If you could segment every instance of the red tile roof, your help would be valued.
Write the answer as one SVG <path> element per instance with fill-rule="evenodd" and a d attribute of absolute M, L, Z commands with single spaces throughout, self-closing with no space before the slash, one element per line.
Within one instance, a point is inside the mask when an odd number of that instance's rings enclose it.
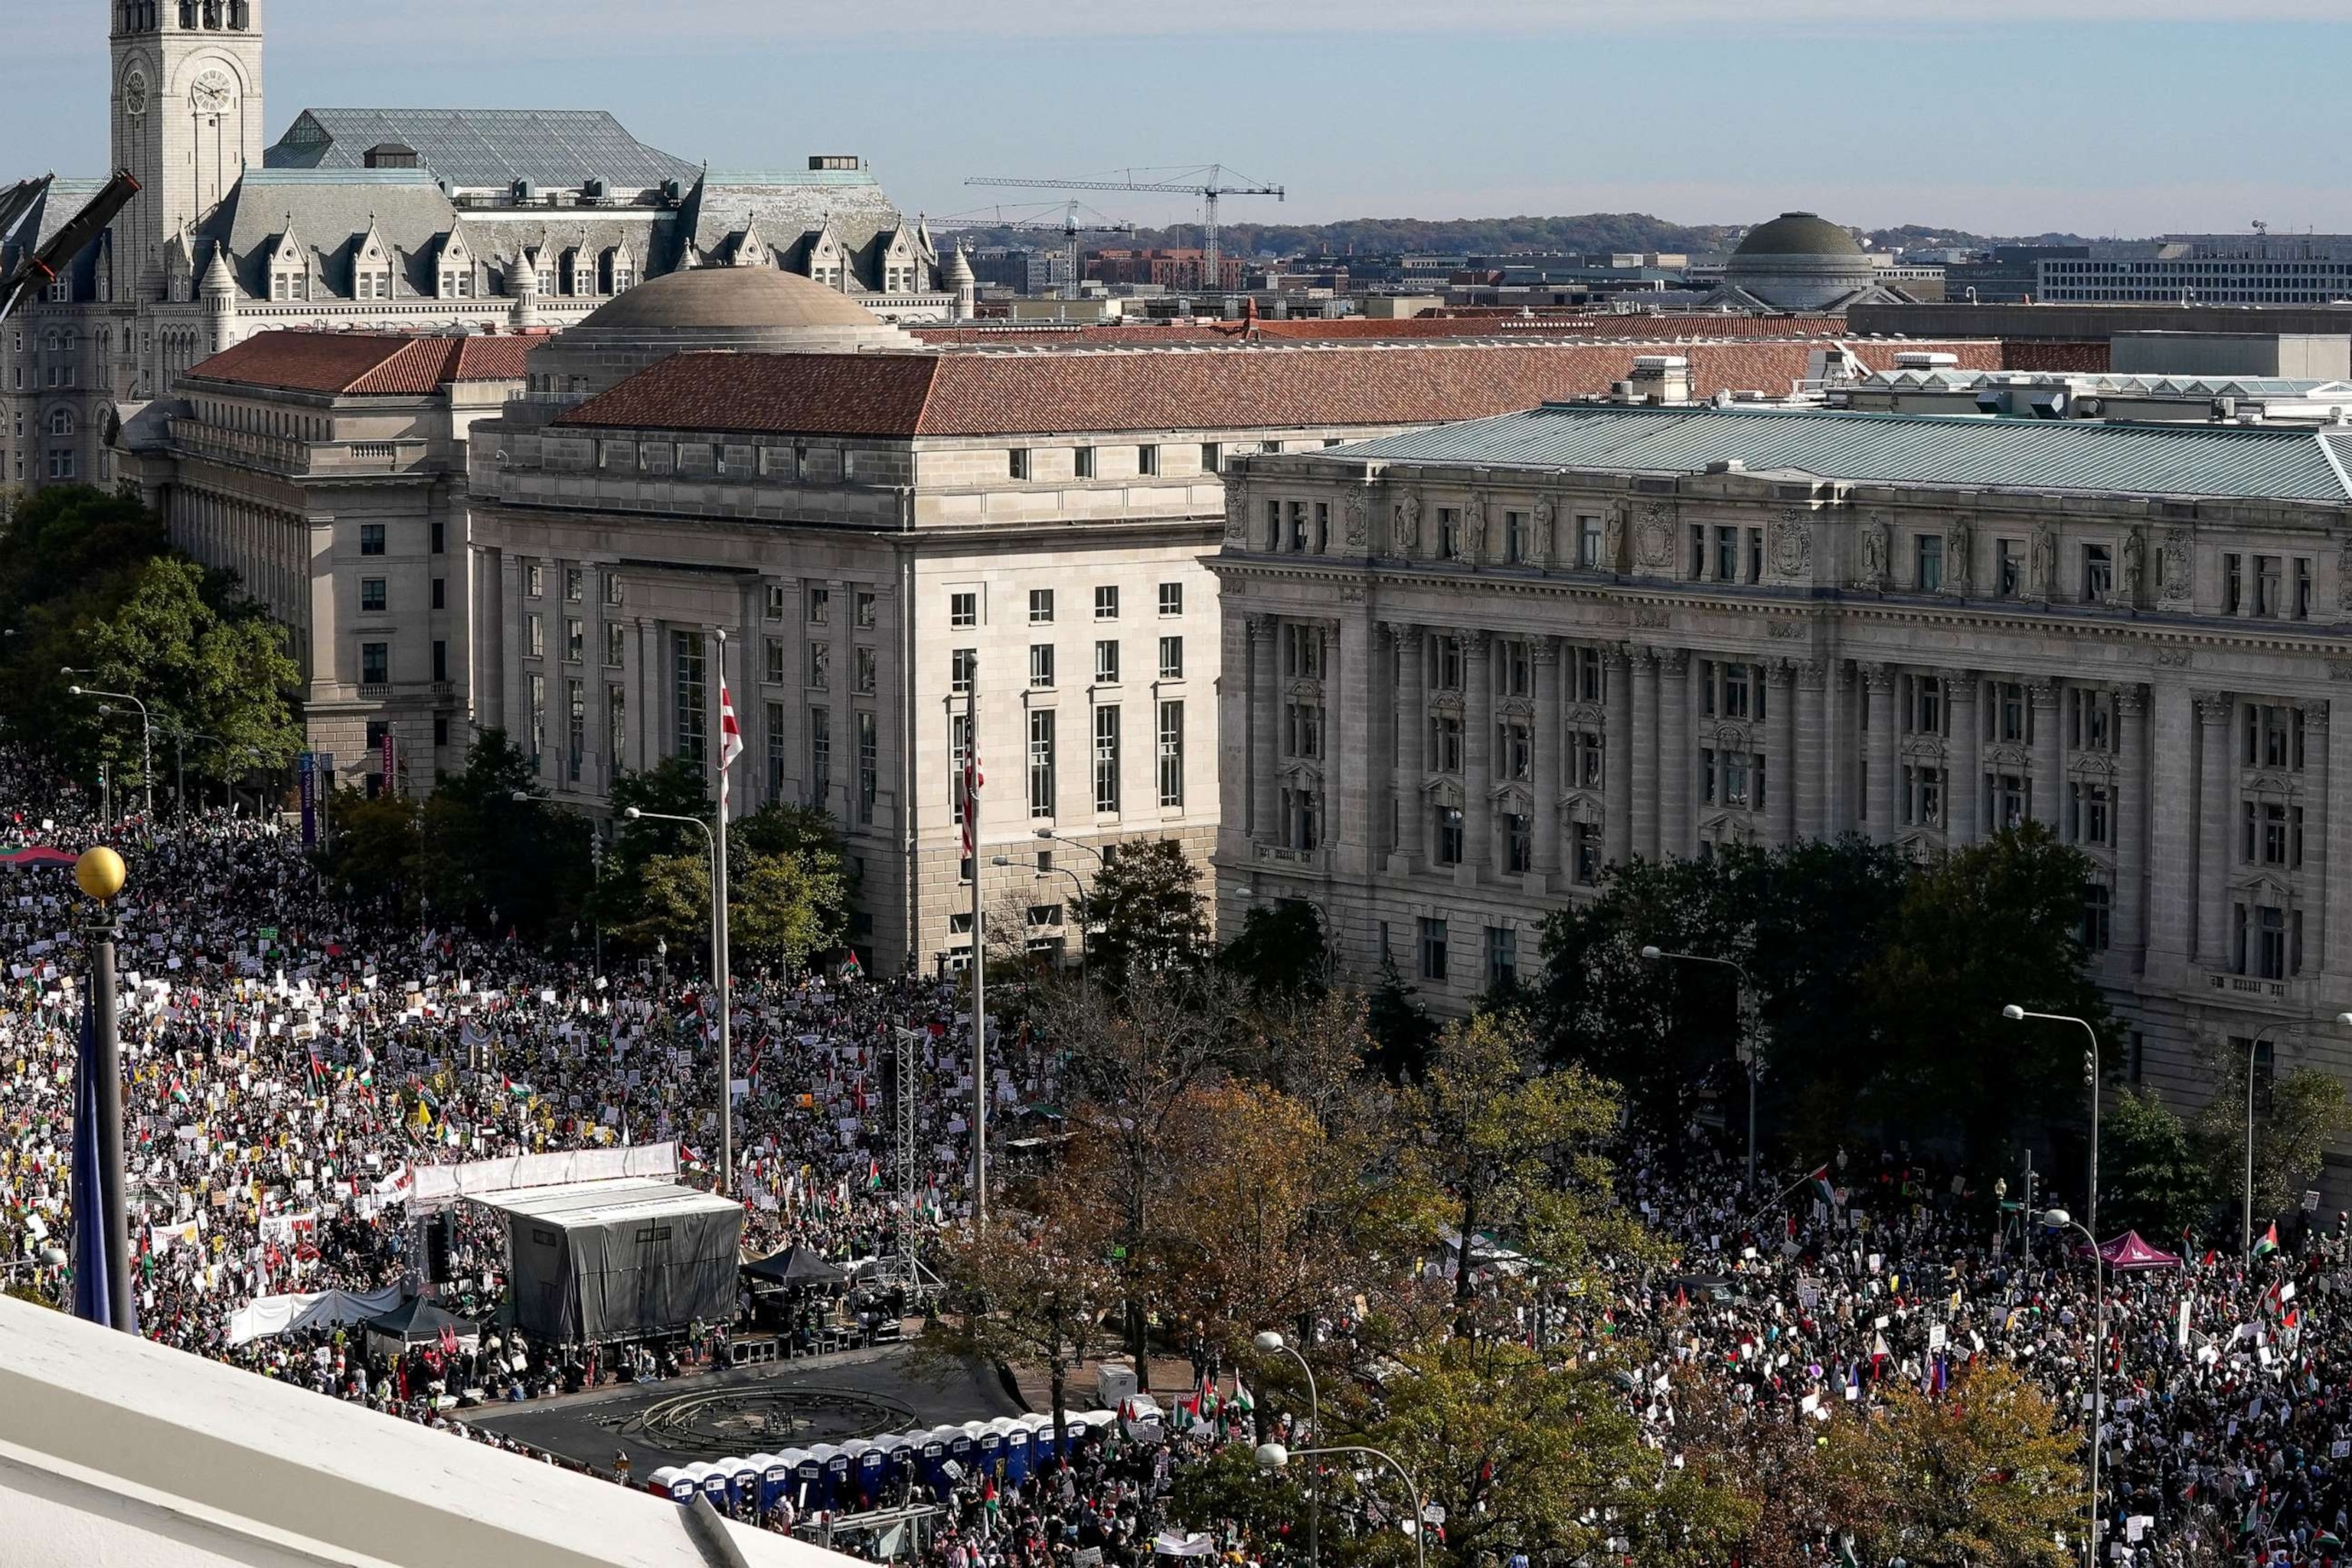
<path fill-rule="evenodd" d="M 526 356 L 542 340 L 521 336 L 432 337 L 390 333 L 338 333 L 287 331 L 262 332 L 194 366 L 190 376 L 257 387 L 351 395 L 420 395 L 455 382 L 524 380 Z"/>
<path fill-rule="evenodd" d="M 1596 395 L 1628 375 L 1637 353 L 1676 353 L 1690 359 L 1696 394 L 1748 390 L 1782 394 L 1807 374 L 1812 342 L 1410 344 L 1376 347 L 1247 348 L 1048 353 L 825 354 L 686 353 L 657 364 L 559 417 L 560 426 L 892 437 L 1425 425 L 1479 417 L 1536 406 L 1548 399 Z M 1849 344 L 1872 370 L 1891 369 L 1897 351 L 1932 348 L 1955 353 L 1965 369 L 2001 369 L 1998 342 L 1863 342 Z"/>
<path fill-rule="evenodd" d="M 1587 313 L 1528 316 L 1507 310 L 1426 315 L 1401 320 L 1344 319 L 1261 320 L 1245 328 L 1242 321 L 1067 325 L 1046 322 L 965 325 L 909 325 L 908 331 L 929 345 L 941 347 L 1034 346 L 1106 347 L 1235 342 L 1252 331 L 1259 341 L 1289 342 L 1393 341 L 1466 338 L 1666 342 L 1771 339 L 1846 339 L 1845 319 L 1831 315 L 1771 317 L 1705 314 Z"/>

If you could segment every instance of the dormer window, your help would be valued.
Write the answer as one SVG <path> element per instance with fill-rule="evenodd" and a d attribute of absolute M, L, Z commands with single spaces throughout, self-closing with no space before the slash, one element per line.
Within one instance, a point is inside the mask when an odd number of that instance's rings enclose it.
<path fill-rule="evenodd" d="M 272 273 L 271 299 L 275 301 L 302 301 L 310 299 L 309 279 L 307 272 L 278 270 Z"/>

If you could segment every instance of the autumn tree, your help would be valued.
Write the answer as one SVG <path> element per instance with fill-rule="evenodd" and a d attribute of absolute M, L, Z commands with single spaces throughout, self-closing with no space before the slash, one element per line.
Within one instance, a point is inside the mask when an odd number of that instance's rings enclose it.
<path fill-rule="evenodd" d="M 2316 1184 L 2326 1151 L 2352 1132 L 2352 1112 L 2343 1083 L 2334 1074 L 2304 1066 L 2269 1079 L 2257 1072 L 2254 1083 L 2254 1208 L 2257 1215 L 2274 1215 L 2293 1209 L 2305 1189 Z M 2214 1193 L 2240 1201 L 2245 1182 L 2249 1052 L 2241 1046 L 2216 1044 L 2206 1052 L 2205 1071 L 2215 1091 L 2196 1119 L 2196 1135 Z"/>

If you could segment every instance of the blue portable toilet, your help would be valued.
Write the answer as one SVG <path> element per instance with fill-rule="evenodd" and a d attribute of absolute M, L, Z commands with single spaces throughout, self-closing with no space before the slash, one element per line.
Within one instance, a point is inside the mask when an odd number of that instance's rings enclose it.
<path fill-rule="evenodd" d="M 790 1484 L 791 1468 L 778 1455 L 767 1453 L 755 1453 L 750 1457 L 751 1463 L 759 1468 L 758 1506 L 762 1514 L 775 1507 L 778 1501 L 787 1497 Z"/>
<path fill-rule="evenodd" d="M 648 1491 L 681 1503 L 690 1502 L 699 1489 L 685 1468 L 677 1467 L 663 1467 L 653 1471 L 647 1481 Z"/>
<path fill-rule="evenodd" d="M 1008 1481 L 1017 1483 L 1025 1480 L 1031 1472 L 1032 1463 L 1030 1432 L 1027 1417 L 1016 1418 L 1002 1418 L 990 1424 L 1001 1431 L 1004 1473 Z"/>
<path fill-rule="evenodd" d="M 854 1459 L 842 1447 L 830 1444 L 819 1444 L 810 1450 L 824 1468 L 827 1507 L 837 1509 L 847 1507 L 854 1498 L 853 1482 Z"/>
<path fill-rule="evenodd" d="M 739 1506 L 758 1507 L 761 1480 L 761 1467 L 756 1458 L 739 1458 L 720 1461 L 730 1468 L 730 1500 Z"/>
<path fill-rule="evenodd" d="M 882 1495 L 887 1455 L 876 1442 L 859 1438 L 844 1443 L 841 1447 L 849 1461 L 851 1490 L 859 1506 L 871 1508 Z"/>
<path fill-rule="evenodd" d="M 886 1485 L 894 1485 L 903 1478 L 919 1478 L 922 1437 L 920 1434 L 892 1434 L 875 1439 L 876 1448 L 884 1454 L 883 1480 Z"/>
<path fill-rule="evenodd" d="M 813 1450 L 793 1449 L 785 1456 L 793 1465 L 793 1485 L 796 1510 L 803 1512 L 826 1506 L 824 1465 Z"/>

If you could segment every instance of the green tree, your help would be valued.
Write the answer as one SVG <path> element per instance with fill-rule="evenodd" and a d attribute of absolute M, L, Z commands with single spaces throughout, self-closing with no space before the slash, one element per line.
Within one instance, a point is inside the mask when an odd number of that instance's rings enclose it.
<path fill-rule="evenodd" d="M 417 863 L 421 842 L 422 803 L 387 794 L 371 800 L 361 791 L 335 791 L 327 812 L 332 829 L 331 844 L 318 858 L 336 897 L 348 902 L 407 916 L 415 912 L 417 902 Z"/>
<path fill-rule="evenodd" d="M 15 626 L 28 608 L 78 595 L 111 574 L 170 552 L 163 519 L 136 500 L 86 486 L 56 486 L 36 491 L 16 505 L 0 539 L 0 609 Z"/>
<path fill-rule="evenodd" d="M 1108 852 L 1084 905 L 1086 924 L 1093 932 L 1090 962 L 1107 984 L 1118 989 L 1138 973 L 1167 973 L 1197 969 L 1208 955 L 1209 921 L 1198 884 L 1200 868 L 1173 839 L 1123 844 Z"/>
<path fill-rule="evenodd" d="M 729 933 L 730 969 L 761 963 L 796 967 L 838 945 L 843 932 L 842 876 L 835 860 L 814 853 L 752 854 L 729 863 Z M 638 917 L 622 934 L 641 945 L 666 940 L 684 964 L 687 954 L 707 954 L 710 915 L 709 861 L 703 854 L 658 857 L 641 870 L 636 900 Z"/>
<path fill-rule="evenodd" d="M 2044 823 L 2030 822 L 1938 860 L 1916 877 L 1904 896 L 1892 941 L 1864 967 L 1862 984 L 1875 1019 L 1884 1067 L 1863 1093 L 1867 1109 L 1916 1133 L 1958 1132 L 1980 1162 L 2035 1118 L 2074 1118 L 2083 1105 L 2081 1061 L 2085 1044 L 2077 1030 L 2043 1022 L 2009 1023 L 2001 1016 L 2007 1005 L 2085 1019 L 2103 1031 L 2107 1018 L 2100 993 L 2088 975 L 2078 933 L 2091 865 L 2080 850 L 2060 842 Z"/>
<path fill-rule="evenodd" d="M 2202 1152 L 2185 1123 L 2165 1105 L 2155 1089 L 2135 1087 L 2114 1095 L 2103 1109 L 2099 1214 L 2103 1231 L 2119 1233 L 2128 1227 L 2167 1247 L 2184 1233 L 2211 1218 L 2218 1188 Z"/>
<path fill-rule="evenodd" d="M 1466 1331 L 1479 1237 L 1488 1234 L 1539 1259 L 1554 1285 L 1585 1279 L 1601 1255 L 1631 1249 L 1635 1238 L 1611 1198 L 1612 1170 L 1603 1149 L 1618 1131 L 1619 1103 L 1611 1087 L 1579 1067 L 1546 1068 L 1528 1026 L 1513 1016 L 1488 1013 L 1444 1027 L 1424 1083 L 1404 1095 L 1402 1110 L 1410 1134 L 1401 1154 L 1461 1240 L 1455 1262 L 1454 1291 L 1457 1331 Z"/>
<path fill-rule="evenodd" d="M 1418 989 L 1405 981 L 1392 958 L 1383 957 L 1379 980 L 1367 1001 L 1366 1027 L 1371 1042 L 1371 1061 L 1393 1082 L 1417 1082 L 1423 1074 L 1439 1030 L 1417 997 Z"/>
<path fill-rule="evenodd" d="M 2352 1114 L 2343 1083 L 2334 1074 L 2305 1066 L 2254 1085 L 2254 1225 L 2259 1231 L 2270 1217 L 2294 1209 L 2305 1190 L 2317 1183 L 2326 1152 L 2352 1133 Z M 2212 1191 L 2235 1207 L 2242 1202 L 2245 1181 L 2248 1052 L 2241 1047 L 2217 1042 L 2207 1050 L 2205 1077 L 2215 1090 L 2196 1119 L 2196 1135 Z"/>
<path fill-rule="evenodd" d="M 1318 910 L 1304 901 L 1286 900 L 1270 905 L 1253 905 L 1244 915 L 1240 932 L 1219 952 L 1217 963 L 1242 982 L 1261 1005 L 1278 998 L 1312 998 L 1328 991 L 1330 968 L 1328 938 Z"/>
<path fill-rule="evenodd" d="M 416 865 L 419 889 L 436 921 L 503 932 L 509 928 L 541 937 L 583 920 L 593 869 L 589 847 L 593 830 L 585 816 L 547 803 L 530 762 L 500 730 L 488 730 L 477 737 L 463 772 L 446 781 L 423 808 Z"/>

